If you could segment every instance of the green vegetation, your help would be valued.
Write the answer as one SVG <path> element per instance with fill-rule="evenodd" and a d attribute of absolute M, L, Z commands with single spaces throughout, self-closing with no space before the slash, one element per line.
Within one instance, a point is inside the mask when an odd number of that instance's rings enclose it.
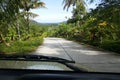
<path fill-rule="evenodd" d="M 14 54 L 19 53 L 21 54 L 30 52 L 34 50 L 40 45 L 41 45 L 43 41 L 44 35 L 43 35 L 46 29 L 40 25 L 29 19 L 31 19 L 37 16 L 36 14 L 29 12 L 31 8 L 32 9 L 41 8 L 45 7 L 45 3 L 38 0 L 0 0 L 0 54 Z"/>
<path fill-rule="evenodd" d="M 81 0 L 75 0 L 76 2 L 76 8 L 73 9 L 73 14 L 72 18 L 67 21 L 67 24 L 60 24 L 59 27 L 55 28 L 53 28 L 53 32 L 51 29 L 51 36 L 60 37 L 61 37 L 72 40 L 79 42 L 81 42 L 92 45 L 98 47 L 108 50 L 113 51 L 119 53 L 120 53 L 120 35 L 120 16 L 120 0 L 101 0 L 101 3 L 95 8 L 97 9 L 92 9 L 88 12 L 85 11 L 84 4 L 79 2 L 79 6 L 77 3 L 77 1 L 83 1 Z M 69 8 L 70 5 L 74 5 L 73 4 L 71 1 L 69 4 L 69 0 L 65 0 L 65 7 Z M 94 2 L 92 0 L 90 1 Z"/>
<path fill-rule="evenodd" d="M 24 54 L 34 51 L 36 49 L 37 49 L 38 46 L 42 44 L 43 40 L 43 38 L 41 37 L 36 37 L 32 38 L 28 39 L 30 40 L 24 41 L 19 41 L 13 42 L 12 41 L 11 46 L 8 47 L 4 44 L 0 44 L 0 53 L 3 54 Z"/>
<path fill-rule="evenodd" d="M 102 48 L 107 50 L 116 52 L 120 53 L 120 41 L 115 41 L 109 40 L 111 41 L 105 41 L 99 46 Z"/>
<path fill-rule="evenodd" d="M 36 17 L 37 15 L 28 11 L 31 9 L 41 8 L 45 8 L 45 3 L 40 1 L 41 0 L 1 0 L 0 3 L 0 53 L 10 54 L 11 53 L 25 53 L 30 52 L 34 50 L 41 44 L 42 44 L 44 36 L 45 37 L 60 37 L 88 44 L 98 47 L 108 50 L 120 53 L 120 28 L 120 0 L 99 0 L 101 1 L 95 9 L 92 9 L 88 11 L 86 9 L 86 1 L 84 0 L 63 0 L 64 7 L 63 8 L 68 10 L 70 6 L 74 6 L 72 11 L 73 15 L 72 18 L 67 20 L 67 22 L 58 24 L 46 24 L 48 25 L 43 24 L 39 24 L 29 19 Z M 89 4 L 90 3 L 94 2 L 94 0 L 89 0 Z"/>
<path fill-rule="evenodd" d="M 46 34 L 45 34 L 48 28 L 39 24 L 30 22 L 32 23 L 30 27 L 30 32 L 32 33 L 28 35 L 30 36 L 28 39 L 28 36 L 23 36 L 27 34 L 25 32 L 20 39 L 16 37 L 13 37 L 11 40 L 11 36 L 9 37 L 10 36 L 5 37 L 6 44 L 4 43 L 0 43 L 0 53 L 3 54 L 19 54 L 17 53 L 21 54 L 25 54 L 33 51 L 39 47 L 37 46 L 40 46 L 43 42 L 43 38 L 46 37 Z"/>

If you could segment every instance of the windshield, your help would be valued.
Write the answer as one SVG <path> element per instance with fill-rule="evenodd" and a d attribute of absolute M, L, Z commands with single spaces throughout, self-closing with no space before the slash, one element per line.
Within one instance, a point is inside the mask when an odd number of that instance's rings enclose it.
<path fill-rule="evenodd" d="M 50 0 L 0 0 L 0 68 L 15 69 L 24 69 L 51 70 L 74 71 L 80 71 L 101 72 L 120 72 L 120 27 L 119 29 L 120 23 L 120 0 Z"/>

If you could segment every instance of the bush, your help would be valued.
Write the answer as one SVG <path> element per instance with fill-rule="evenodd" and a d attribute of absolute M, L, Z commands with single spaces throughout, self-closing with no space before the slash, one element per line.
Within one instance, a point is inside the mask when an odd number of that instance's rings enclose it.
<path fill-rule="evenodd" d="M 107 50 L 112 51 L 119 53 L 120 53 L 120 41 L 116 41 L 108 40 L 110 41 L 105 41 L 99 46 L 102 48 Z"/>
<path fill-rule="evenodd" d="M 32 38 L 28 40 L 24 41 L 18 41 L 11 43 L 11 47 L 10 45 L 9 47 L 4 44 L 0 44 L 0 53 L 7 54 L 23 54 L 28 53 L 35 50 L 37 47 L 43 43 L 43 38 L 41 37 L 34 37 L 36 38 Z"/>

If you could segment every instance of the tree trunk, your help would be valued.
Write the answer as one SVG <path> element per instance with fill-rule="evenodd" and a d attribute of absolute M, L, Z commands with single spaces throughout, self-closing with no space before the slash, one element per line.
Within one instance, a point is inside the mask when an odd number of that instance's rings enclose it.
<path fill-rule="evenodd" d="M 16 28 L 15 26 L 16 29 L 17 37 L 19 40 L 21 36 L 20 31 L 20 26 L 18 20 L 16 26 L 15 24 Z"/>
<path fill-rule="evenodd" d="M 94 32 L 90 32 L 90 40 L 93 42 L 95 38 L 95 33 Z"/>
<path fill-rule="evenodd" d="M 103 37 L 101 35 L 100 40 L 101 45 L 103 41 Z"/>
<path fill-rule="evenodd" d="M 4 39 L 2 34 L 0 34 L 0 38 L 3 43 L 6 43 Z"/>
<path fill-rule="evenodd" d="M 10 44 L 5 41 L 2 34 L 0 34 L 0 39 L 2 40 L 2 44 L 3 42 L 6 46 L 10 46 Z"/>
<path fill-rule="evenodd" d="M 27 14 L 27 26 L 28 34 L 30 34 L 30 29 L 29 18 L 29 14 Z M 28 11 L 27 10 L 27 12 L 28 12 Z"/>
<path fill-rule="evenodd" d="M 21 36 L 20 31 L 19 24 L 17 27 L 17 32 L 19 40 Z"/>

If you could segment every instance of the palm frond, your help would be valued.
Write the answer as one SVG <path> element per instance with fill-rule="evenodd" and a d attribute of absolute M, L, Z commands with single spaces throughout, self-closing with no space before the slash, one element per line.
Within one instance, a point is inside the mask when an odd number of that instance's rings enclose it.
<path fill-rule="evenodd" d="M 76 6 L 80 4 L 83 4 L 84 7 L 85 1 L 83 0 L 63 0 L 62 4 L 64 4 L 63 10 L 64 8 L 64 10 L 67 9 L 67 12 L 70 7 L 71 6 Z"/>
<path fill-rule="evenodd" d="M 38 16 L 37 14 L 30 12 L 24 12 L 26 11 L 22 12 L 21 11 L 20 16 L 25 16 L 30 15 L 28 16 L 34 18 Z"/>

